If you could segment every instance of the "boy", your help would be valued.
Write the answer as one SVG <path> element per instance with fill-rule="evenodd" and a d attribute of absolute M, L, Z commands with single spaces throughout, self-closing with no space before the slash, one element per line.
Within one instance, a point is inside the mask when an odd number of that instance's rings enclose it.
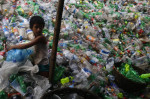
<path fill-rule="evenodd" d="M 33 52 L 35 52 L 34 55 L 34 64 L 39 66 L 39 74 L 43 76 L 48 77 L 49 75 L 48 76 L 49 72 L 48 74 L 49 68 L 49 64 L 48 55 L 47 40 L 42 33 L 43 29 L 45 25 L 44 19 L 42 17 L 38 16 L 33 16 L 30 20 L 30 27 L 33 32 L 33 33 L 35 37 L 31 42 L 25 44 L 21 44 L 13 46 L 10 47 L 9 50 L 14 49 L 24 49 L 28 48 L 32 46 L 34 46 L 35 51 Z"/>

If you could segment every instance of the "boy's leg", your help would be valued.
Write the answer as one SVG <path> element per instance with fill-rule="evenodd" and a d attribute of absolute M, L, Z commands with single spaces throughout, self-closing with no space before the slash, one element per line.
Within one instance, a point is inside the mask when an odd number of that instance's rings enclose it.
<path fill-rule="evenodd" d="M 39 75 L 43 76 L 47 78 L 49 77 L 49 72 L 39 72 Z"/>
<path fill-rule="evenodd" d="M 49 64 L 47 65 L 38 65 L 39 67 L 39 73 L 38 74 L 47 78 L 49 77 Z"/>

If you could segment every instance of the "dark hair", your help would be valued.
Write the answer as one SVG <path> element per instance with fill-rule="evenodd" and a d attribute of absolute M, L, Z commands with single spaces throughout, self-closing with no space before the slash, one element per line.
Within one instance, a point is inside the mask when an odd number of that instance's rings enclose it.
<path fill-rule="evenodd" d="M 42 17 L 38 16 L 33 16 L 30 20 L 30 28 L 32 29 L 34 24 L 39 24 L 43 26 L 44 29 L 45 24 L 44 19 Z"/>

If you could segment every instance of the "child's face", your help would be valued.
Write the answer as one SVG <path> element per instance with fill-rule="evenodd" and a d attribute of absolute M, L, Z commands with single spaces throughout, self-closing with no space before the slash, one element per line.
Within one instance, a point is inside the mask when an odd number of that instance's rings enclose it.
<path fill-rule="evenodd" d="M 43 30 L 43 26 L 39 24 L 34 24 L 32 30 L 34 34 L 34 36 L 38 36 L 41 35 Z"/>

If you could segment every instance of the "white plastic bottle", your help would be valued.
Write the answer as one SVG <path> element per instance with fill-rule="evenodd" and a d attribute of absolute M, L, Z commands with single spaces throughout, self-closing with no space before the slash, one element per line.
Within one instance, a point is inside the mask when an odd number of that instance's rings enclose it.
<path fill-rule="evenodd" d="M 106 65 L 106 70 L 110 72 L 111 71 L 112 71 L 114 64 L 114 58 L 112 57 L 108 59 Z"/>
<path fill-rule="evenodd" d="M 34 35 L 32 30 L 31 29 L 27 29 L 26 33 L 27 35 L 27 37 L 29 40 L 33 40 L 34 39 Z"/>
<path fill-rule="evenodd" d="M 8 30 L 7 26 L 2 26 L 5 37 L 9 37 L 9 28 Z"/>

